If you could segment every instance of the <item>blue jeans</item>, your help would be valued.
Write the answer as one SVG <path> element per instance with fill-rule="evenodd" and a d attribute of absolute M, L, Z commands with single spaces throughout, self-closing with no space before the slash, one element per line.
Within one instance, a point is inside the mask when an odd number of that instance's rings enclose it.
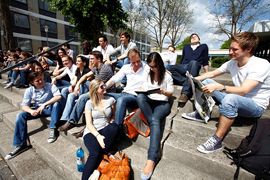
<path fill-rule="evenodd" d="M 164 62 L 164 66 L 167 70 L 167 68 L 170 64 L 168 62 Z"/>
<path fill-rule="evenodd" d="M 64 107 L 64 110 L 61 112 L 63 112 L 61 117 L 60 120 L 64 120 L 66 121 L 70 120 L 70 116 L 74 107 L 75 103 L 75 100 L 79 98 L 80 94 L 78 93 L 76 97 L 74 93 L 69 93 L 71 94 L 68 94 L 66 101 L 66 103 Z M 64 90 L 65 89 L 63 89 L 61 93 L 61 95 Z M 62 103 L 61 101 L 61 105 L 62 107 Z M 63 100 L 63 97 L 62 98 Z"/>
<path fill-rule="evenodd" d="M 31 114 L 24 111 L 18 114 L 17 114 L 16 118 L 14 134 L 13 142 L 13 146 L 17 146 L 26 145 L 27 143 L 27 120 L 38 119 L 36 118 L 45 117 L 51 116 L 51 121 L 49 125 L 49 129 L 56 128 L 54 124 L 59 121 L 60 117 L 60 104 L 59 102 L 55 102 L 55 103 L 49 106 L 49 108 L 45 108 L 42 112 L 42 113 L 36 116 L 32 116 Z M 37 106 L 36 108 L 33 109 L 37 109 Z"/>
<path fill-rule="evenodd" d="M 29 74 L 32 72 L 28 70 L 22 70 L 21 72 L 20 70 L 21 81 L 21 85 L 28 85 L 27 79 Z"/>
<path fill-rule="evenodd" d="M 123 65 L 130 64 L 129 59 L 127 58 L 122 59 L 124 60 L 119 60 L 112 65 L 113 66 L 109 66 L 107 65 L 109 64 L 105 63 L 111 70 L 112 72 L 114 67 L 119 67 L 117 68 L 121 69 Z M 126 75 L 120 82 L 125 84 L 127 80 L 126 77 Z M 110 57 L 111 62 L 113 60 L 115 60 L 115 57 Z"/>
<path fill-rule="evenodd" d="M 185 94 L 190 98 L 193 96 L 191 84 L 188 81 L 188 77 L 186 77 L 186 73 L 188 70 L 190 74 L 194 77 L 198 76 L 201 66 L 201 64 L 194 60 L 191 60 L 188 64 L 172 65 L 167 66 L 167 70 L 168 70 L 171 72 L 173 79 L 175 85 L 182 85 L 183 87 L 181 93 L 181 94 Z"/>
<path fill-rule="evenodd" d="M 148 122 L 150 126 L 151 131 L 150 132 L 150 145 L 148 151 L 148 159 L 151 160 L 155 162 L 159 155 L 159 152 L 158 152 L 160 144 L 160 123 L 162 119 L 169 115 L 171 107 L 168 101 L 158 101 L 150 99 L 147 95 L 143 94 L 138 94 L 137 99 L 138 104 L 143 114 Z"/>
<path fill-rule="evenodd" d="M 86 81 L 81 84 L 80 85 L 80 93 L 83 94 L 90 92 L 89 91 L 89 89 L 90 81 Z"/>
<path fill-rule="evenodd" d="M 137 103 L 137 99 L 136 96 L 130 94 L 123 92 L 125 93 L 107 93 L 106 95 L 113 97 L 116 101 L 116 105 L 115 120 L 114 122 L 118 125 L 120 129 L 122 128 L 123 120 L 125 116 L 127 107 L 136 108 L 138 107 Z"/>
<path fill-rule="evenodd" d="M 102 159 L 102 154 L 105 152 L 109 152 L 110 149 L 114 143 L 114 141 L 118 131 L 118 127 L 115 123 L 111 123 L 104 128 L 98 131 L 99 133 L 100 134 L 105 137 L 104 141 L 105 145 L 105 149 L 102 149 L 94 135 L 90 133 L 86 134 L 83 138 L 84 139 L 84 143 L 86 147 L 90 153 L 86 162 L 82 175 L 82 180 L 88 180 L 88 179 L 93 172 L 99 165 Z"/>
<path fill-rule="evenodd" d="M 249 118 L 256 118 L 261 117 L 264 112 L 264 109 L 258 105 L 250 98 L 246 98 L 246 97 L 234 94 L 229 94 L 215 90 L 213 93 L 215 96 L 216 100 L 220 103 L 219 108 L 219 112 L 224 116 L 230 118 L 234 118 L 238 116 Z M 217 83 L 217 82 L 211 79 L 207 79 L 202 82 L 202 84 L 206 85 L 212 83 Z"/>
<path fill-rule="evenodd" d="M 91 94 L 88 93 L 80 95 L 78 100 L 70 115 L 70 119 L 69 117 L 68 121 L 74 124 L 77 124 L 79 122 L 80 118 L 83 113 L 85 109 L 86 102 L 90 99 L 90 95 Z"/>
<path fill-rule="evenodd" d="M 71 83 L 65 80 L 59 79 L 57 79 L 56 82 L 56 86 L 58 87 L 59 91 L 62 91 L 63 88 L 68 87 L 72 84 Z"/>
<path fill-rule="evenodd" d="M 47 64 L 50 66 L 56 66 L 56 63 L 54 61 L 47 58 Z"/>
<path fill-rule="evenodd" d="M 18 75 L 19 75 L 19 71 L 12 71 L 11 82 L 11 84 L 14 84 L 16 79 L 17 79 Z"/>

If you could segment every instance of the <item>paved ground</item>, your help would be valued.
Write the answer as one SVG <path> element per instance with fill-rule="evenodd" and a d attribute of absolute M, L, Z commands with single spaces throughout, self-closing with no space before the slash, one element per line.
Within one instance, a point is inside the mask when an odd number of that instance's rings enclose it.
<path fill-rule="evenodd" d="M 13 173 L 8 166 L 1 154 L 0 155 L 0 180 L 16 180 L 16 178 Z"/>

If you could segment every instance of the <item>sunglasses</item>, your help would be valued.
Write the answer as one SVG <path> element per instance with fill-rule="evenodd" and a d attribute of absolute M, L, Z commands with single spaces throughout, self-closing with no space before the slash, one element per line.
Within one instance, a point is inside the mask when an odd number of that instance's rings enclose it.
<path fill-rule="evenodd" d="M 105 89 L 106 88 L 106 84 L 104 84 L 100 86 L 101 89 Z"/>
<path fill-rule="evenodd" d="M 158 67 L 156 66 L 158 65 L 153 66 L 148 65 L 149 67 L 153 69 Z"/>

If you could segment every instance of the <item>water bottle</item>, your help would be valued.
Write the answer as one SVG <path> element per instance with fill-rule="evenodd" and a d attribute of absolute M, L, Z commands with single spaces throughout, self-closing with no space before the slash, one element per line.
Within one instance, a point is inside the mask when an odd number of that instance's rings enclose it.
<path fill-rule="evenodd" d="M 84 159 L 84 151 L 81 146 L 80 146 L 77 151 L 76 153 L 77 155 L 77 168 L 79 172 L 83 172 L 85 162 Z"/>

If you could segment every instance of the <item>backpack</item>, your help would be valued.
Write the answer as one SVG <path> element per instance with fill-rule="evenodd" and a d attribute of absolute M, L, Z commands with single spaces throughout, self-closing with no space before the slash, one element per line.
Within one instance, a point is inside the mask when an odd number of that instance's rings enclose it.
<path fill-rule="evenodd" d="M 238 148 L 234 149 L 230 149 L 226 147 L 223 152 L 227 155 L 227 157 L 233 160 L 232 164 L 236 164 L 237 169 L 234 175 L 234 180 L 237 180 L 238 178 L 240 167 L 255 175 L 255 180 L 259 179 L 270 180 L 270 119 L 257 119 L 256 123 L 253 126 L 250 131 L 250 134 L 243 139 L 240 144 Z"/>

